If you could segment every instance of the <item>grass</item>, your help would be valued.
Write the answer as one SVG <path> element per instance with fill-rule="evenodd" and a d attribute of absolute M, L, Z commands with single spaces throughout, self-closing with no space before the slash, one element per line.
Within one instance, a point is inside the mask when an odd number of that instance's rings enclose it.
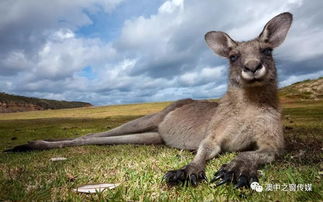
<path fill-rule="evenodd" d="M 284 87 L 279 90 L 279 95 L 291 100 L 299 99 L 304 100 L 318 100 L 323 98 L 323 91 L 322 87 L 323 83 L 323 77 L 321 77 L 316 79 L 310 80 L 306 80 L 298 82 L 288 86 Z"/>
<path fill-rule="evenodd" d="M 322 166 L 323 112 L 323 101 L 287 103 L 283 105 L 285 131 L 287 150 L 286 155 L 262 169 L 263 175 L 260 179 L 260 183 L 265 188 L 267 184 L 278 184 L 282 186 L 292 184 L 312 184 L 312 191 L 265 191 L 261 193 L 248 190 L 236 190 L 230 185 L 214 188 L 208 183 L 203 183 L 196 187 L 169 187 L 160 180 L 167 170 L 181 167 L 189 162 L 194 157 L 191 152 L 178 150 L 161 145 L 153 146 L 120 145 L 114 146 L 87 146 L 58 149 L 46 151 L 10 154 L 0 153 L 0 201 L 38 201 L 42 200 L 61 201 L 107 201 L 214 201 L 307 201 L 322 201 Z M 158 111 L 169 103 L 146 103 L 148 104 L 83 108 L 77 109 L 57 110 L 4 114 L 0 114 L 0 151 L 4 149 L 36 139 L 75 137 L 93 132 L 108 130 L 140 116 Z M 73 189 L 81 185 L 90 183 L 122 183 L 118 188 L 95 194 L 81 194 L 73 192 Z M 233 159 L 236 154 L 228 153 L 210 161 L 206 170 L 207 175 L 210 179 L 214 172 L 223 164 Z M 66 157 L 67 161 L 53 162 L 49 161 L 53 157 Z"/>

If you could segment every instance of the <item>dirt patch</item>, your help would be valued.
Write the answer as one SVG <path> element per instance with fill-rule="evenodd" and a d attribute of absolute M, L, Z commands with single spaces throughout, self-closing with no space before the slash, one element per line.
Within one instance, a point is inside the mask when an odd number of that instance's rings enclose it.
<path fill-rule="evenodd" d="M 312 130 L 307 132 L 303 131 L 305 129 L 298 128 L 294 129 L 291 127 L 285 127 L 285 154 L 277 160 L 280 161 L 287 161 L 290 163 L 300 165 L 312 165 L 317 164 L 322 162 L 322 153 L 323 149 L 322 142 L 322 135 L 319 134 L 323 132 L 319 129 L 310 129 Z M 299 134 L 301 131 L 304 135 L 303 137 Z"/>

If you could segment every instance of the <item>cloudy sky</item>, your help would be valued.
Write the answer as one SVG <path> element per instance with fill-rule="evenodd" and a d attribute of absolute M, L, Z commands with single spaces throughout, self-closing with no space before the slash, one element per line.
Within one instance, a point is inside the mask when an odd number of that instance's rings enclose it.
<path fill-rule="evenodd" d="M 198 99 L 222 96 L 226 89 L 227 60 L 214 55 L 204 42 L 204 34 L 211 30 L 226 31 L 234 40 L 248 40 L 258 35 L 266 22 L 279 13 L 287 11 L 294 13 L 294 22 L 285 43 L 274 52 L 279 73 L 280 87 L 301 80 L 323 76 L 323 11 L 323 0 L 274 0 L 270 1 L 248 0 L 240 1 L 234 0 L 89 0 L 0 0 L 0 91 L 15 94 L 53 99 L 84 101 L 97 105 L 117 104 L 172 100 L 190 97 Z"/>

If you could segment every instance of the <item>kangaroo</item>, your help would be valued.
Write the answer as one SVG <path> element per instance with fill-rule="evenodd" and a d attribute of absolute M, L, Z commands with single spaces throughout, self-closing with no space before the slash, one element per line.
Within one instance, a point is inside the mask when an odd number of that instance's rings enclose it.
<path fill-rule="evenodd" d="M 24 145 L 17 146 L 6 151 L 17 152 L 31 150 L 41 150 L 83 145 L 143 144 L 164 144 L 174 148 L 197 151 L 194 159 L 184 167 L 166 172 L 163 178 L 170 186 L 182 183 L 195 185 L 207 179 L 205 173 L 206 162 L 216 156 L 221 152 L 241 152 L 230 162 L 223 165 L 215 174 L 211 182 L 216 182 L 217 186 L 227 183 L 233 183 L 236 188 L 243 187 L 249 187 L 252 182 L 258 181 L 257 170 L 260 166 L 273 161 L 277 155 L 283 154 L 284 142 L 281 114 L 277 92 L 277 75 L 272 50 L 277 47 L 284 41 L 292 22 L 292 14 L 285 12 L 274 17 L 266 24 L 258 37 L 249 41 L 240 42 L 234 41 L 227 33 L 216 31 L 211 31 L 205 34 L 206 43 L 215 53 L 229 60 L 229 66 L 228 89 L 226 93 L 218 102 L 204 101 L 188 99 L 180 100 L 175 102 L 159 112 L 133 120 L 109 131 L 85 135 L 74 139 L 56 140 L 52 141 L 44 140 L 37 140 Z"/>

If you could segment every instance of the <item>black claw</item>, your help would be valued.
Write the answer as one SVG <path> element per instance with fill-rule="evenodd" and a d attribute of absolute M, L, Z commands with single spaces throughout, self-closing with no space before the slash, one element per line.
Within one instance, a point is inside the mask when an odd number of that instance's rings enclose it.
<path fill-rule="evenodd" d="M 214 183 L 215 182 L 219 179 L 223 177 L 219 175 L 220 176 L 217 176 L 212 179 L 211 179 L 210 183 Z"/>
<path fill-rule="evenodd" d="M 225 176 L 225 180 L 226 178 L 229 182 L 233 182 L 234 178 L 234 172 L 232 171 L 228 172 L 227 172 Z"/>
<path fill-rule="evenodd" d="M 168 171 L 164 176 L 165 179 L 168 179 L 172 173 L 170 172 L 172 171 Z"/>
<path fill-rule="evenodd" d="M 208 181 L 208 180 L 204 172 L 202 172 L 199 174 L 199 178 L 202 180 Z"/>
<path fill-rule="evenodd" d="M 192 167 L 190 166 L 192 165 L 187 165 L 181 169 L 168 171 L 163 177 L 163 178 L 169 186 L 170 185 L 176 185 L 180 184 L 183 186 L 190 186 L 188 185 L 196 186 L 197 184 L 203 180 L 207 180 L 206 175 L 205 177 L 205 172 L 201 170 L 196 170 L 200 168 Z"/>
<path fill-rule="evenodd" d="M 176 172 L 174 171 L 169 171 L 164 175 L 163 180 L 164 178 L 167 183 L 173 185 L 171 184 L 175 184 L 177 183 L 176 180 Z"/>
<path fill-rule="evenodd" d="M 214 176 L 214 178 L 220 174 L 220 170 L 216 172 L 215 172 L 213 176 Z"/>
<path fill-rule="evenodd" d="M 239 177 L 235 186 L 235 188 L 246 187 L 248 187 L 249 186 L 247 177 L 243 175 Z"/>
<path fill-rule="evenodd" d="M 190 186 L 189 185 L 189 181 L 190 180 L 186 179 L 184 185 L 186 187 Z"/>
<path fill-rule="evenodd" d="M 195 186 L 202 180 L 200 179 L 205 179 L 206 177 L 203 171 L 202 173 L 201 171 L 200 175 L 194 174 L 195 173 L 188 175 L 185 170 L 186 169 L 182 169 L 178 170 L 175 170 L 169 171 L 163 176 L 163 180 L 165 180 L 167 184 L 172 186 L 175 185 L 181 184 L 183 186 L 189 186 L 190 184 L 194 186 Z"/>
<path fill-rule="evenodd" d="M 169 181 L 170 173 L 168 172 L 163 176 L 162 180 L 165 180 L 167 183 Z"/>
<path fill-rule="evenodd" d="M 188 180 L 182 180 L 181 183 L 182 183 L 181 186 L 184 187 L 187 181 Z"/>
<path fill-rule="evenodd" d="M 225 173 L 224 171 L 219 172 L 219 171 L 214 174 L 216 174 L 212 180 L 211 179 L 210 183 L 213 183 L 219 179 L 224 177 Z"/>
<path fill-rule="evenodd" d="M 223 164 L 220 169 L 216 172 L 215 171 L 214 176 L 216 176 L 224 172 L 225 172 L 225 168 L 226 164 Z"/>
<path fill-rule="evenodd" d="M 228 183 L 233 181 L 234 173 L 232 172 L 226 172 L 224 175 L 223 179 L 218 183 L 217 182 L 216 186 L 219 186 L 223 184 Z"/>
<path fill-rule="evenodd" d="M 227 165 L 225 164 L 223 165 L 222 165 L 220 169 L 216 172 L 214 174 L 214 178 L 220 179 L 217 177 L 222 176 L 226 173 L 225 166 Z"/>
<path fill-rule="evenodd" d="M 228 180 L 226 179 L 224 179 L 222 180 L 216 184 L 216 187 L 224 184 L 228 182 Z"/>
<path fill-rule="evenodd" d="M 178 172 L 177 170 L 174 176 L 174 178 L 181 180 L 179 181 L 185 180 L 185 175 L 183 171 L 182 170 L 178 170 Z"/>
<path fill-rule="evenodd" d="M 197 178 L 195 174 L 191 174 L 189 177 L 189 179 L 192 185 L 195 186 L 197 185 Z"/>
<path fill-rule="evenodd" d="M 233 162 L 229 167 L 226 164 L 222 165 L 220 169 L 214 174 L 214 178 L 210 181 L 212 183 L 217 182 L 215 187 L 228 183 L 233 183 L 235 188 L 236 188 L 244 187 L 249 188 L 252 182 L 258 182 L 258 179 L 256 175 L 253 175 L 254 171 L 253 168 L 247 168 L 243 167 L 246 165 L 242 164 L 238 164 L 237 162 Z M 237 177 L 236 173 L 241 173 L 243 170 L 244 174 Z M 251 178 L 250 176 L 251 173 Z"/>

